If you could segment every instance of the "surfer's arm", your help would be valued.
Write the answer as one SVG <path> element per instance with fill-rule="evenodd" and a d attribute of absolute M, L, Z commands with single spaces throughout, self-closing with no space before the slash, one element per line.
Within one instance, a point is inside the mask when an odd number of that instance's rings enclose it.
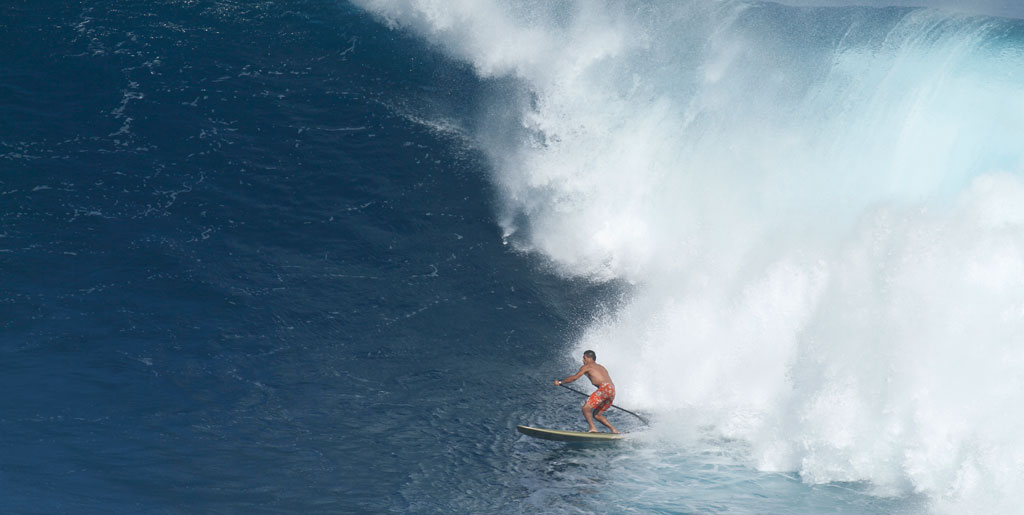
<path fill-rule="evenodd" d="M 580 377 L 587 372 L 587 366 L 583 366 L 577 373 L 562 380 L 556 380 L 554 384 L 559 386 L 563 384 L 572 382 L 576 380 Z"/>

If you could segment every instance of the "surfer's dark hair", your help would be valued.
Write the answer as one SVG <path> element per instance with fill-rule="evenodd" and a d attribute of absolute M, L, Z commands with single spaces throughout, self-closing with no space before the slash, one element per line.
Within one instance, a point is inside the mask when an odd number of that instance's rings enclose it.
<path fill-rule="evenodd" d="M 588 350 L 584 352 L 584 356 L 596 361 L 596 356 L 595 352 L 591 350 Z"/>

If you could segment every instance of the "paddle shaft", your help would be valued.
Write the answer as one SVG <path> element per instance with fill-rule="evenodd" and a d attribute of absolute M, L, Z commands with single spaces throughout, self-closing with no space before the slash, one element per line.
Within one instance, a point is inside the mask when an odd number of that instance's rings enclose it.
<path fill-rule="evenodd" d="M 634 416 L 646 425 L 650 425 L 649 424 L 648 420 L 641 416 L 631 411 L 612 404 L 612 408 L 613 407 Z M 584 392 L 575 389 L 564 384 L 560 384 L 560 386 L 585 397 L 589 397 L 589 395 Z"/>

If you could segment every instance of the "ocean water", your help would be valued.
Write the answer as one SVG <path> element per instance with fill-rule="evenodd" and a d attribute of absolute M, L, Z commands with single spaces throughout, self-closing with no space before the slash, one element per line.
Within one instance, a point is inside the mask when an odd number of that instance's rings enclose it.
<path fill-rule="evenodd" d="M 530 1 L 123 0 L 86 2 L 8 2 L 0 7 L 0 391 L 0 513 L 1016 513 L 1024 502 L 1024 55 L 1024 25 L 1010 3 L 990 2 L 962 12 L 923 7 L 791 5 L 737 1 Z M 581 447 L 529 439 L 514 431 L 517 424 L 581 429 L 580 397 L 550 383 L 573 372 L 586 348 L 594 349 L 617 383 L 617 404 L 651 418 L 649 426 L 616 409 L 608 417 L 631 438 L 617 446 Z"/>

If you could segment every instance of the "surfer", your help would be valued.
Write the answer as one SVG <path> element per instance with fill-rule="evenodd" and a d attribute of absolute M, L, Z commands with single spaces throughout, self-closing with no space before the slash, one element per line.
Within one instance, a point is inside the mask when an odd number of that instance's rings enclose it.
<path fill-rule="evenodd" d="M 612 433 L 619 433 L 602 413 L 612 406 L 615 395 L 614 385 L 606 368 L 596 362 L 596 353 L 590 349 L 583 353 L 583 364 L 577 373 L 562 380 L 554 380 L 556 386 L 575 381 L 583 375 L 586 375 L 597 389 L 587 400 L 581 408 L 584 416 L 589 426 L 589 432 L 599 432 L 594 424 L 594 419 L 610 429 Z"/>

